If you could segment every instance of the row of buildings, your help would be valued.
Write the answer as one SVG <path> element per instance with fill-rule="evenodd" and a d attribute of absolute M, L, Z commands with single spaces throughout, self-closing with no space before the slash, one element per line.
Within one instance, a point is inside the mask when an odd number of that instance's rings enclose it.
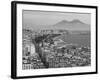
<path fill-rule="evenodd" d="M 23 30 L 22 43 L 22 68 L 23 70 L 30 69 L 34 69 L 45 68 L 45 67 L 42 61 L 41 60 L 41 59 L 36 51 L 36 44 L 35 46 L 36 43 L 32 41 L 32 40 L 34 36 L 32 34 L 34 33 L 29 30 Z"/>
<path fill-rule="evenodd" d="M 80 66 L 89 66 L 91 63 L 91 55 L 90 57 L 91 53 L 90 55 L 91 51 L 90 53 L 90 48 L 86 47 L 80 47 L 75 44 L 76 45 L 72 44 L 68 44 L 60 40 L 54 40 L 54 44 L 50 45 L 45 45 L 45 41 L 44 44 L 44 45 L 45 46 L 41 47 L 41 52 L 42 52 L 41 54 L 43 58 L 44 60 L 45 58 L 46 64 L 47 62 L 49 68 L 53 68 L 66 67 L 73 67 L 77 66 L 75 67 Z"/>
<path fill-rule="evenodd" d="M 55 31 L 51 30 L 41 30 L 39 34 L 39 32 L 35 33 L 37 34 L 27 31 L 28 30 L 24 31 L 23 36 L 23 58 L 22 58 L 23 60 L 22 69 L 34 69 L 51 68 L 68 67 L 86 66 L 92 65 L 91 64 L 91 51 L 89 47 L 83 47 L 79 46 L 76 44 L 71 44 L 71 43 L 69 44 L 60 39 L 56 38 L 56 36 L 54 37 L 52 36 L 48 37 L 40 42 L 38 47 L 39 49 L 37 50 L 39 50 L 37 53 L 36 49 L 36 45 L 34 44 L 39 44 L 32 41 L 32 39 L 34 39 L 36 35 L 38 36 L 40 35 L 49 34 L 53 33 L 51 34 L 53 35 Z M 64 31 L 59 31 L 63 34 Z M 66 30 L 64 34 L 68 32 Z M 57 29 L 58 33 L 55 34 L 58 34 L 59 32 Z"/>

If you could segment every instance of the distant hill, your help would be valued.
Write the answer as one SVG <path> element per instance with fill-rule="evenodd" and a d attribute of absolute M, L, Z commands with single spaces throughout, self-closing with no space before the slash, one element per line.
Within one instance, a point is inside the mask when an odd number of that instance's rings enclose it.
<path fill-rule="evenodd" d="M 53 24 L 54 29 L 61 29 L 72 30 L 75 31 L 73 30 L 77 31 L 75 30 L 79 31 L 77 30 L 82 31 L 90 31 L 90 25 L 88 24 L 86 24 L 80 21 L 81 20 L 77 20 L 69 21 L 63 20 L 59 22 L 54 25 Z"/>
<path fill-rule="evenodd" d="M 63 20 L 59 22 L 52 25 L 33 25 L 24 27 L 27 29 L 34 30 L 47 30 L 51 29 L 52 31 L 52 29 L 57 30 L 66 30 L 79 31 L 90 31 L 90 25 L 88 24 L 86 24 L 82 22 L 79 20 L 76 19 L 72 21 Z"/>

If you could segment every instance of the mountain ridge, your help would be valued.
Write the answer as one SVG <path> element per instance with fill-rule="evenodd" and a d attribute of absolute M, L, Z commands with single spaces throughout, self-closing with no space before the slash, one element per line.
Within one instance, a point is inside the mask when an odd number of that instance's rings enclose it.
<path fill-rule="evenodd" d="M 77 20 L 79 19 L 75 19 L 71 21 L 63 20 L 62 20 L 54 24 L 50 25 L 33 25 L 25 27 L 28 29 L 37 30 L 41 30 L 46 29 L 44 30 L 48 29 L 47 30 L 49 29 L 60 30 L 61 29 L 62 31 L 62 29 L 66 30 L 75 31 L 90 31 L 90 25 L 82 22 L 83 21 Z"/>
<path fill-rule="evenodd" d="M 65 29 L 72 30 L 83 30 L 84 31 L 85 30 L 90 31 L 90 25 L 88 24 L 86 24 L 77 19 L 71 21 L 63 20 L 53 25 L 55 29 L 56 27 L 57 29 L 57 27 L 61 29 L 61 27 Z"/>

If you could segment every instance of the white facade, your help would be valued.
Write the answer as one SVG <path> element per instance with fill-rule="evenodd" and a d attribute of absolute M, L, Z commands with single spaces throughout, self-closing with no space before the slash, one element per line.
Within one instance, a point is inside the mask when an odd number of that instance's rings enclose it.
<path fill-rule="evenodd" d="M 30 50 L 31 55 L 36 54 L 35 46 L 36 45 L 32 44 L 31 43 Z"/>

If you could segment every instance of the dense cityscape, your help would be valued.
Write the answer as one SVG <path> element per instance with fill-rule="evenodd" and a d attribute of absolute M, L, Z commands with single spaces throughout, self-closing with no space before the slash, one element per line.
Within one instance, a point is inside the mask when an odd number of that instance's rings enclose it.
<path fill-rule="evenodd" d="M 37 69 L 54 68 L 71 67 L 75 67 L 90 66 L 91 64 L 91 53 L 90 44 L 89 46 L 85 46 L 77 43 L 73 43 L 69 41 L 67 43 L 67 40 L 64 40 L 65 35 L 71 36 L 72 35 L 70 31 L 66 30 L 43 30 L 33 31 L 25 29 L 23 29 L 23 39 L 22 37 L 23 43 L 23 55 L 22 62 L 23 60 L 22 67 L 23 70 L 28 69 Z M 77 33 L 79 34 L 74 34 L 77 35 L 89 35 L 87 34 L 81 34 Z"/>

